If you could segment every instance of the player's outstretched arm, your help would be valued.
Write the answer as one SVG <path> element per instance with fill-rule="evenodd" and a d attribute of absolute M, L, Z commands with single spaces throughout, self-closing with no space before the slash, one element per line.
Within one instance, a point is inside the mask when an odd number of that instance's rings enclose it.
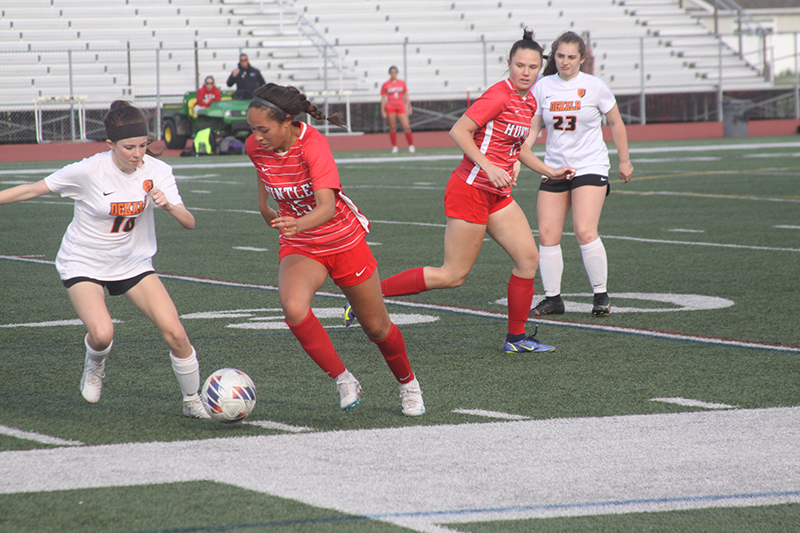
<path fill-rule="evenodd" d="M 27 200 L 52 192 L 47 186 L 45 180 L 40 180 L 40 181 L 30 184 L 21 185 L 0 191 L 0 204 L 9 204 Z"/>
<path fill-rule="evenodd" d="M 520 149 L 520 155 L 519 160 L 529 168 L 552 179 L 571 179 L 574 175 L 576 170 L 571 167 L 561 167 L 554 169 L 550 167 L 543 162 L 533 153 L 528 145 L 523 143 Z"/>

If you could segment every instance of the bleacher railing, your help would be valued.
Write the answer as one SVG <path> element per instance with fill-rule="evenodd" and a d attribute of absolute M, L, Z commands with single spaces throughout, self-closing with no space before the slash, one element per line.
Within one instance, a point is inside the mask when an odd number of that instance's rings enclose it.
<path fill-rule="evenodd" d="M 102 117 L 113 99 L 127 99 L 154 112 L 154 132 L 160 134 L 160 108 L 164 103 L 180 101 L 184 93 L 196 89 L 197 80 L 212 74 L 222 87 L 241 53 L 246 53 L 268 81 L 295 86 L 313 95 L 312 100 L 329 114 L 337 111 L 349 117 L 353 131 L 374 132 L 387 131 L 379 109 L 379 90 L 390 64 L 401 65 L 401 76 L 408 84 L 415 111 L 411 125 L 416 129 L 448 129 L 470 101 L 476 99 L 486 87 L 507 76 L 508 42 L 481 40 L 440 42 L 406 39 L 402 42 L 365 43 L 325 42 L 317 46 L 305 39 L 293 46 L 212 49 L 199 42 L 183 48 L 139 48 L 127 45 L 116 49 L 21 50 L 0 50 L 0 114 L 0 143 L 37 142 L 34 99 L 85 96 L 85 128 L 88 140 L 102 134 Z M 723 121 L 725 98 L 745 99 L 753 104 L 751 114 L 754 118 L 800 118 L 798 46 L 799 33 L 771 33 L 765 42 L 762 35 L 727 34 L 697 57 L 688 57 L 697 49 L 681 45 L 682 37 L 658 35 L 632 38 L 589 38 L 595 74 L 606 81 L 616 94 L 627 123 Z M 75 132 L 77 127 L 56 119 L 57 109 L 42 109 L 43 138 L 57 140 L 61 132 Z M 291 51 L 304 59 L 295 66 L 285 53 Z M 557 35 L 537 35 L 544 45 Z M 741 39 L 740 50 L 725 43 Z"/>

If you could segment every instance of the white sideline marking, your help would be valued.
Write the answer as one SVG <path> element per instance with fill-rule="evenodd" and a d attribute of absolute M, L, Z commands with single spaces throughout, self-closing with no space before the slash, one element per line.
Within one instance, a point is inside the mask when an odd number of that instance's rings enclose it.
<path fill-rule="evenodd" d="M 5 324 L 0 325 L 0 328 L 34 327 L 45 327 L 68 326 L 82 326 L 83 322 L 79 319 L 65 319 L 67 320 L 45 321 L 46 322 L 31 323 Z M 118 324 L 124 322 L 118 319 L 112 319 L 112 323 Z"/>
<path fill-rule="evenodd" d="M 636 163 L 668 163 L 677 162 L 706 161 L 717 161 L 723 159 L 719 157 L 705 156 L 697 156 L 698 157 L 668 158 L 636 158 Z"/>
<path fill-rule="evenodd" d="M 800 226 L 784 225 L 777 225 L 772 227 L 779 229 L 800 229 Z"/>
<path fill-rule="evenodd" d="M 317 431 L 313 428 L 304 426 L 294 426 L 273 421 L 265 420 L 257 420 L 255 421 L 244 421 L 243 424 L 246 424 L 261 427 L 267 429 L 271 429 L 294 433 L 310 432 Z"/>
<path fill-rule="evenodd" d="M 621 190 L 617 189 L 616 194 L 647 196 L 675 196 L 693 198 L 710 198 L 730 200 L 761 201 L 785 203 L 799 203 L 800 199 L 792 197 L 787 198 L 777 197 L 779 198 L 769 197 L 745 196 L 740 196 L 720 194 L 694 193 L 667 191 L 635 191 Z"/>
<path fill-rule="evenodd" d="M 0 494 L 22 493 L 211 480 L 354 515 L 384 521 L 427 533 L 449 531 L 440 526 L 450 523 L 724 507 L 800 502 L 800 407 L 700 411 L 687 413 L 534 420 L 320 432 L 166 442 L 136 443 L 0 452 Z M 348 491 L 341 491 L 341 480 L 347 479 Z"/>
<path fill-rule="evenodd" d="M 670 398 L 652 398 L 648 401 L 667 403 L 691 407 L 697 407 L 709 409 L 735 409 L 738 407 L 721 403 L 712 403 L 677 397 Z"/>
<path fill-rule="evenodd" d="M 473 409 L 456 409 L 451 412 L 457 413 L 477 416 L 509 420 L 527 420 L 531 417 L 487 410 Z"/>
<path fill-rule="evenodd" d="M 9 436 L 21 439 L 34 441 L 45 444 L 61 446 L 82 446 L 83 442 L 77 441 L 67 440 L 33 432 L 25 431 L 3 425 L 0 425 L 0 434 Z"/>
<path fill-rule="evenodd" d="M 242 246 L 234 246 L 233 249 L 245 251 L 261 252 L 265 252 L 270 250 L 267 248 L 261 248 Z"/>
<path fill-rule="evenodd" d="M 684 229 L 677 228 L 673 229 L 669 229 L 665 231 L 670 232 L 674 232 L 693 233 L 705 233 L 705 230 L 700 230 Z"/>
<path fill-rule="evenodd" d="M 769 148 L 786 148 L 797 149 L 797 142 L 750 142 L 746 143 L 711 145 L 651 146 L 634 146 L 629 148 L 629 152 L 634 154 L 657 153 L 695 152 L 725 150 L 737 150 L 735 151 Z M 463 154 L 455 153 L 454 154 L 405 156 L 401 158 L 394 156 L 349 158 L 345 157 L 335 157 L 337 164 L 352 164 L 356 163 L 365 164 L 389 162 L 430 161 L 455 161 L 463 159 Z M 249 161 L 228 161 L 226 162 L 183 163 L 169 163 L 173 170 L 199 168 L 252 168 L 253 164 Z M 21 169 L 0 169 L 0 175 L 25 175 L 50 174 L 60 169 L 61 167 L 55 168 Z M 544 145 L 534 145 L 534 152 L 541 156 L 544 150 Z M 618 152 L 612 146 L 608 151 L 614 155 Z"/>

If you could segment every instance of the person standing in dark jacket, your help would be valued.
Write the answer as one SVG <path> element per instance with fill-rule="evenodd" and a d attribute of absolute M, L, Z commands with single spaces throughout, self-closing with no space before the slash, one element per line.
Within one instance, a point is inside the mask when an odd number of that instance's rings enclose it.
<path fill-rule="evenodd" d="M 262 75 L 259 70 L 249 64 L 249 60 L 247 54 L 241 54 L 239 62 L 237 66 L 230 75 L 227 81 L 227 86 L 231 87 L 235 84 L 237 89 L 234 98 L 237 99 L 251 99 L 255 90 L 266 83 Z"/>

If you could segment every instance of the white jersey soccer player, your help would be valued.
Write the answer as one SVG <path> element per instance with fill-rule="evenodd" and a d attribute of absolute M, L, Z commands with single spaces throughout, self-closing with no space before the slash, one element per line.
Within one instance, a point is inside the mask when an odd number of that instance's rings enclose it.
<path fill-rule="evenodd" d="M 603 116 L 614 107 L 616 101 L 614 95 L 603 80 L 580 71 L 575 77 L 567 81 L 556 75 L 542 77 L 533 88 L 533 94 L 538 104 L 537 115 L 541 115 L 547 132 L 545 163 L 550 167 L 571 166 L 576 167 L 576 175 L 595 174 L 608 176 L 610 165 L 607 148 L 604 142 L 601 127 Z"/>
<path fill-rule="evenodd" d="M 148 151 L 152 139 L 148 131 L 149 114 L 121 99 L 112 103 L 104 119 L 108 151 L 69 165 L 34 183 L 28 183 L 0 191 L 0 205 L 29 200 L 52 192 L 74 201 L 73 218 L 66 231 L 56 258 L 56 266 L 73 307 L 86 328 L 84 369 L 80 384 L 81 395 L 88 403 L 97 403 L 101 397 L 107 357 L 112 350 L 115 326 L 106 302 L 106 292 L 111 296 L 123 295 L 158 328 L 170 349 L 170 361 L 183 396 L 183 415 L 192 418 L 210 418 L 199 397 L 200 373 L 196 352 L 183 327 L 172 299 L 153 269 L 152 259 L 157 249 L 154 215 L 155 206 L 167 213 L 184 229 L 194 229 L 195 218 L 183 204 L 170 166 L 152 157 Z"/>
<path fill-rule="evenodd" d="M 538 131 L 543 125 L 547 131 L 545 163 L 549 165 L 569 164 L 577 169 L 575 175 L 564 181 L 554 181 L 542 176 L 537 202 L 537 217 L 539 229 L 540 257 L 539 266 L 546 298 L 531 311 L 536 316 L 565 313 L 565 304 L 561 296 L 561 282 L 563 271 L 562 236 L 567 214 L 572 211 L 573 228 L 593 292 L 592 315 L 607 316 L 611 310 L 607 286 L 608 274 L 606 250 L 598 232 L 599 222 L 605 198 L 610 192 L 609 174 L 610 166 L 608 151 L 603 138 L 602 122 L 605 117 L 619 157 L 619 177 L 624 183 L 631 179 L 633 168 L 629 155 L 626 129 L 613 94 L 603 80 L 579 71 L 586 58 L 586 44 L 578 34 L 568 31 L 559 36 L 551 46 L 551 53 L 542 78 L 535 85 L 533 92 L 539 106 L 532 122 L 532 128 Z"/>
<path fill-rule="evenodd" d="M 45 178 L 45 182 L 50 190 L 74 201 L 74 217 L 65 234 L 56 261 L 56 266 L 62 280 L 78 277 L 87 277 L 107 281 L 129 279 L 147 271 L 153 270 L 152 258 L 157 250 L 154 215 L 154 203 L 146 193 L 153 188 L 162 190 L 171 204 L 183 204 L 170 165 L 148 155 L 144 156 L 143 165 L 130 175 L 123 172 L 115 165 L 110 151 L 101 153 L 65 167 Z"/>

